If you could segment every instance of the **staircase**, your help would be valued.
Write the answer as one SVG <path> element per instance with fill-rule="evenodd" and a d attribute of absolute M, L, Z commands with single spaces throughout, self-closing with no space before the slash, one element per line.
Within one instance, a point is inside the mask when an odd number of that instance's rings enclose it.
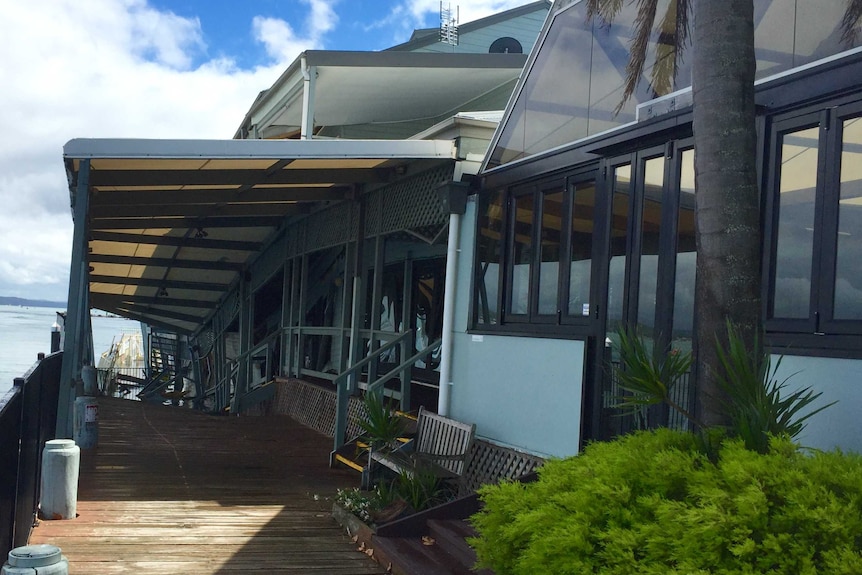
<path fill-rule="evenodd" d="M 360 436 L 352 439 L 344 444 L 331 454 L 331 467 L 345 467 L 362 474 L 361 485 L 366 489 L 370 484 L 370 476 L 368 466 L 368 445 Z M 396 411 L 397 416 L 404 420 L 404 436 L 397 440 L 402 443 L 407 443 L 416 433 L 416 416 L 405 412 Z"/>
<path fill-rule="evenodd" d="M 373 538 L 374 556 L 380 564 L 387 567 L 391 564 L 392 572 L 397 575 L 485 575 L 494 575 L 491 570 L 471 570 L 476 560 L 475 551 L 466 543 L 466 538 L 475 536 L 476 532 L 465 520 L 453 519 L 429 519 L 425 524 L 424 534 L 417 536 L 393 537 L 382 537 L 378 535 Z"/>

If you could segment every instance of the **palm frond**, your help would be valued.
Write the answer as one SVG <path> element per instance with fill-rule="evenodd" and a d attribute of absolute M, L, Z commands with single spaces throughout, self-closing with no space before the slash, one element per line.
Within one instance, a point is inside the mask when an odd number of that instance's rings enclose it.
<path fill-rule="evenodd" d="M 600 19 L 600 26 L 606 27 L 610 25 L 622 9 L 625 0 L 587 0 L 586 7 L 586 18 L 588 22 L 597 17 Z"/>
<path fill-rule="evenodd" d="M 682 353 L 669 348 L 650 347 L 642 337 L 623 328 L 617 332 L 618 340 L 617 346 L 620 356 L 620 365 L 614 369 L 613 376 L 620 388 L 629 393 L 616 398 L 617 402 L 615 406 L 627 413 L 639 412 L 643 407 L 665 403 L 697 425 L 694 416 L 673 400 L 672 393 L 674 387 L 690 370 L 692 363 L 691 353 Z"/>
<path fill-rule="evenodd" d="M 689 0 L 675 0 L 670 2 L 658 27 L 658 37 L 656 43 L 656 52 L 651 74 L 651 83 L 654 96 L 660 96 L 671 92 L 675 89 L 677 72 L 683 61 L 684 50 L 688 37 L 688 28 Z"/>
<path fill-rule="evenodd" d="M 847 0 L 847 4 L 840 26 L 842 33 L 841 40 L 845 48 L 849 49 L 856 46 L 859 41 L 860 26 L 862 26 L 862 0 Z"/>
<path fill-rule="evenodd" d="M 645 64 L 649 42 L 651 37 L 656 15 L 658 0 L 638 0 L 638 9 L 634 24 L 634 34 L 630 43 L 630 57 L 626 66 L 623 93 L 621 100 L 613 113 L 618 114 L 635 91 L 642 75 Z"/>
<path fill-rule="evenodd" d="M 791 393 L 787 392 L 788 381 L 796 374 L 792 374 L 780 381 L 776 378 L 782 361 L 780 357 L 773 367 L 770 354 L 764 350 L 759 335 L 755 334 L 752 350 L 748 348 L 738 327 L 728 321 L 727 328 L 727 348 L 716 341 L 718 358 L 721 371 L 718 375 L 718 381 L 726 395 L 722 402 L 731 422 L 731 432 L 743 440 L 747 448 L 762 453 L 768 452 L 770 436 L 786 435 L 794 439 L 802 432 L 808 419 L 834 404 L 835 402 L 810 410 L 810 406 L 822 395 L 807 387 Z"/>

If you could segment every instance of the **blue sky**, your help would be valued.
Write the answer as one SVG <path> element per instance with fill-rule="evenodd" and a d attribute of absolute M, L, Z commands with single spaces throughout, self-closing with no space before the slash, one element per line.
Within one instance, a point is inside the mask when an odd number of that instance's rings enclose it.
<path fill-rule="evenodd" d="M 303 49 L 379 50 L 408 40 L 413 29 L 438 26 L 440 0 L 0 0 L 0 178 L 0 295 L 64 301 L 67 293 L 72 226 L 61 147 L 72 138 L 231 138 L 258 92 L 268 88 Z M 450 4 L 459 8 L 461 24 L 532 1 L 528 0 L 464 0 Z"/>

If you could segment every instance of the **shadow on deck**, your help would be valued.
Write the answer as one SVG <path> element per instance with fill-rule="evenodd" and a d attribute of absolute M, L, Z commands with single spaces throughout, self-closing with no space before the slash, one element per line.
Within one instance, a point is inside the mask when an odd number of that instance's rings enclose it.
<path fill-rule="evenodd" d="M 329 514 L 336 488 L 356 486 L 355 474 L 327 468 L 331 439 L 284 416 L 248 417 L 213 417 L 185 410 L 103 397 L 100 401 L 100 437 L 98 449 L 82 455 L 77 519 L 68 521 L 43 521 L 33 531 L 29 543 L 49 543 L 59 546 L 70 561 L 70 571 L 79 575 L 90 574 L 142 573 L 157 574 L 319 573 L 328 575 L 382 573 L 380 566 L 357 550 Z"/>

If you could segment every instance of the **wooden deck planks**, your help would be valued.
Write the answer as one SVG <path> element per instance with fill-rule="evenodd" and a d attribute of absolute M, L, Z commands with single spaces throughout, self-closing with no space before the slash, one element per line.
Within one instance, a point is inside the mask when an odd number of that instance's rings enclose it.
<path fill-rule="evenodd" d="M 135 573 L 195 575 L 257 573 L 285 574 L 368 575 L 384 573 L 380 566 L 356 549 L 329 514 L 336 488 L 357 486 L 356 474 L 327 468 L 331 439 L 286 417 L 214 417 L 180 409 L 102 397 L 100 401 L 100 441 L 96 451 L 83 453 L 76 519 L 67 521 L 41 521 L 31 534 L 30 543 L 49 543 L 59 546 L 70 561 L 70 572 L 76 575 L 106 575 Z"/>

